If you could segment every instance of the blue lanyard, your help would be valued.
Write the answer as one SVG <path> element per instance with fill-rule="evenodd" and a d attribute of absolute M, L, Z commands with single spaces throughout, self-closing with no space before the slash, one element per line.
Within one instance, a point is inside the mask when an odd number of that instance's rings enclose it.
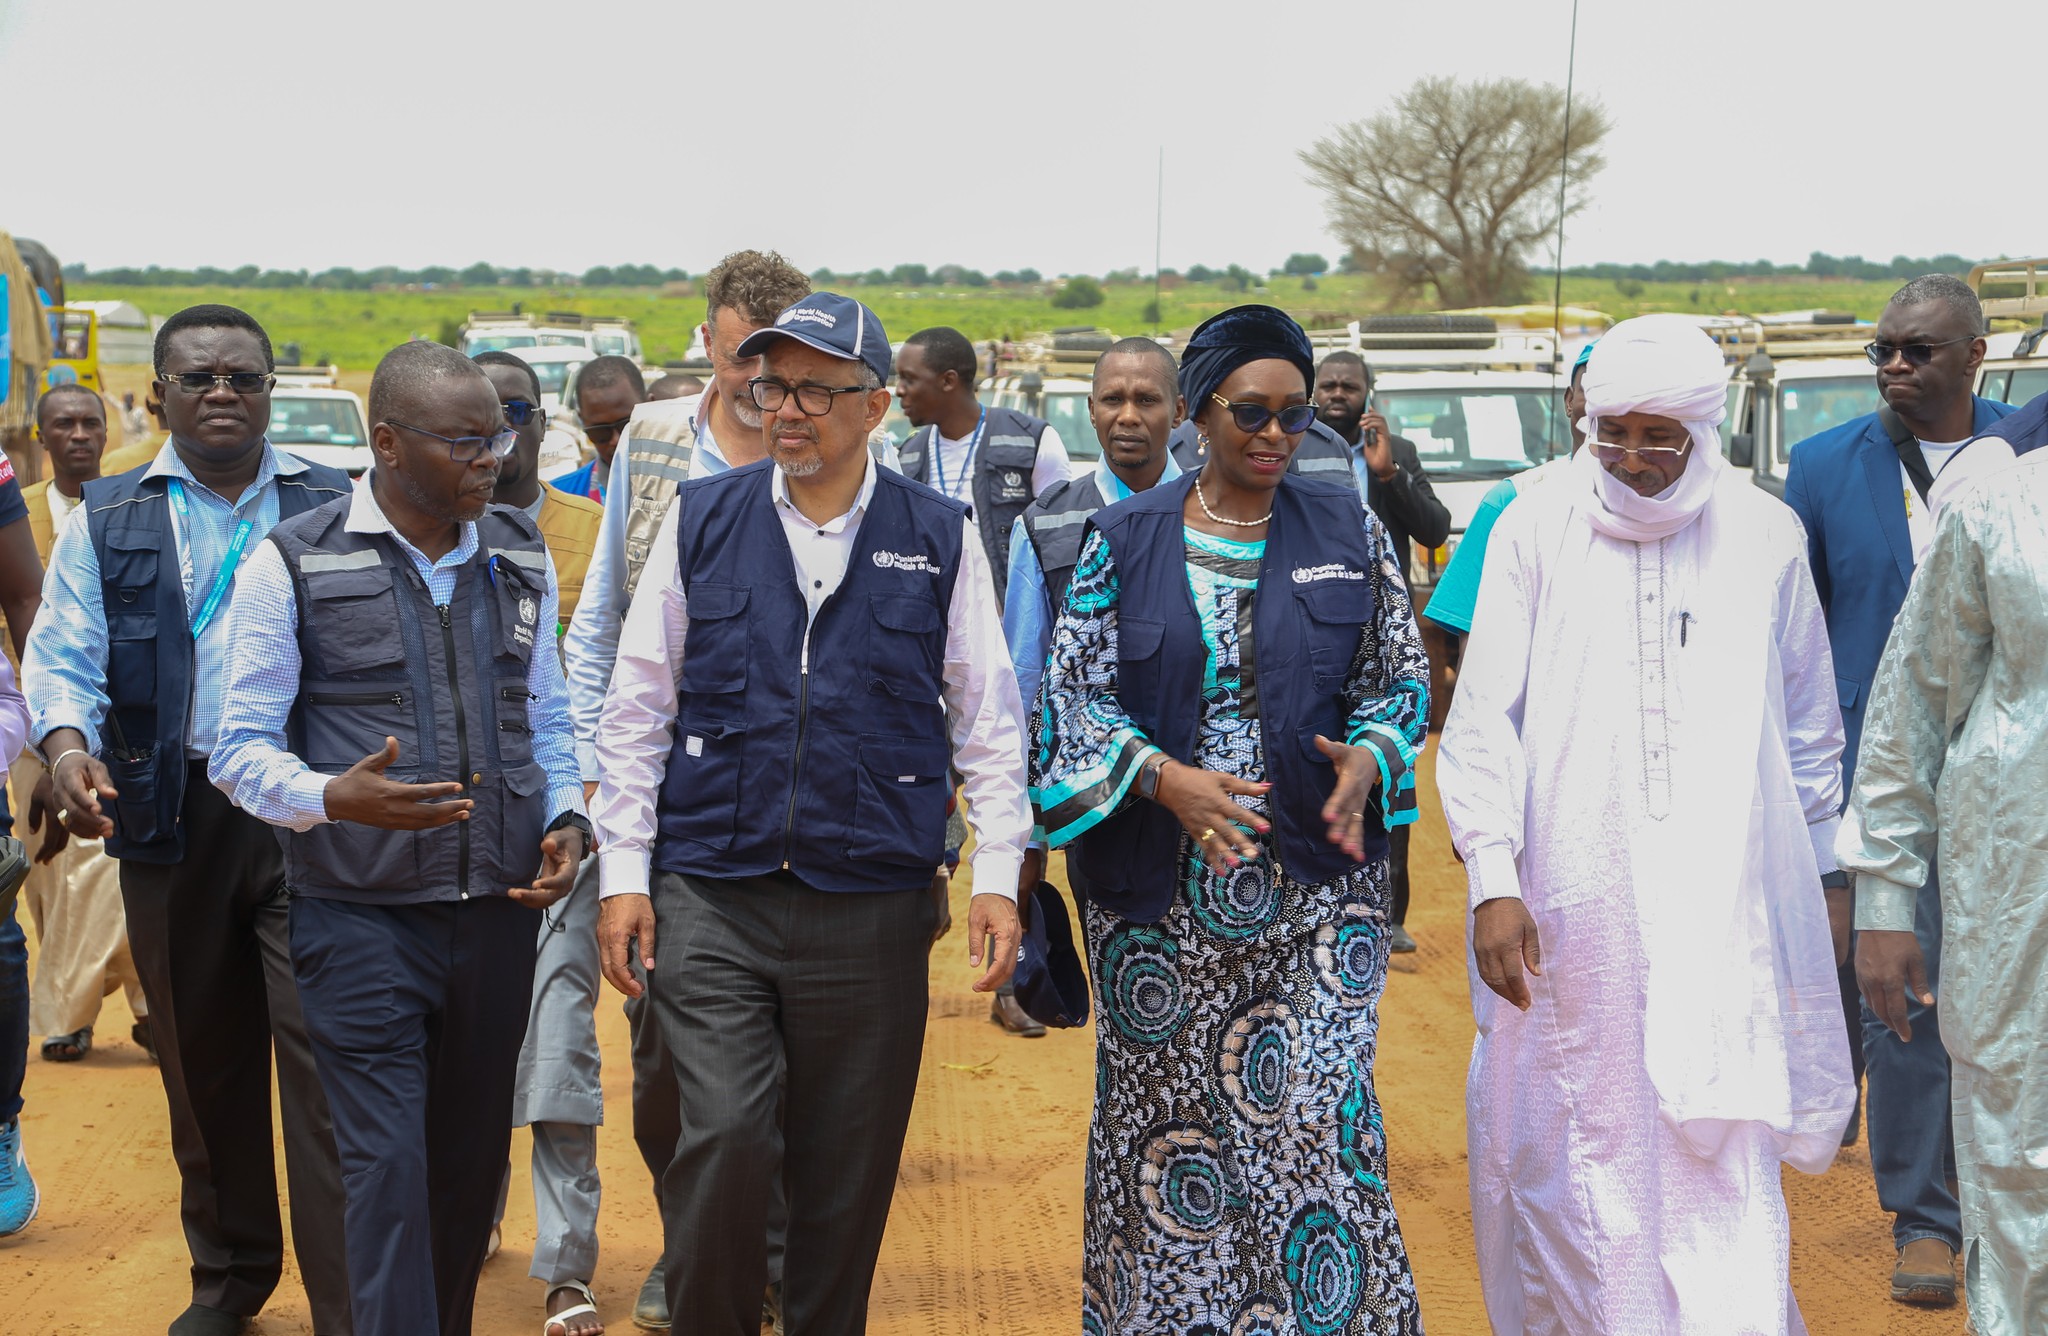
<path fill-rule="evenodd" d="M 969 439 L 962 463 L 960 477 L 963 481 L 971 477 L 972 463 L 975 452 L 982 438 L 986 421 L 986 410 L 984 406 L 980 412 L 975 431 Z M 941 435 L 935 424 L 933 428 L 932 455 L 932 468 L 937 481 L 937 490 L 945 495 L 949 495 L 944 475 L 941 454 Z"/>
<path fill-rule="evenodd" d="M 220 605 L 235 577 L 239 559 L 254 525 L 252 520 L 245 518 L 238 524 L 221 567 L 192 624 L 191 633 L 196 642 L 219 609 Z M 187 543 L 191 541 L 192 522 L 188 503 L 180 480 L 172 479 L 168 485 L 169 494 L 180 519 L 184 521 L 187 532 Z"/>

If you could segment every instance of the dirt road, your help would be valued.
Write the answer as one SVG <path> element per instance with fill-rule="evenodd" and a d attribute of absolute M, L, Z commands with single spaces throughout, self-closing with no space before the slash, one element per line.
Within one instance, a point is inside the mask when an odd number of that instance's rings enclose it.
<path fill-rule="evenodd" d="M 933 1003 L 920 1091 L 870 1311 L 875 1336 L 1063 1336 L 1078 1329 L 1081 1157 L 1092 1095 L 1092 1035 L 1060 1031 L 1038 1042 L 1009 1039 L 987 1023 L 985 1002 L 967 992 L 963 942 L 956 932 L 932 959 Z M 155 1072 L 128 1041 L 126 1008 L 116 999 L 103 1014 L 92 1058 L 72 1067 L 30 1061 L 24 1143 L 44 1194 L 43 1215 L 23 1234 L 0 1242 L 0 1329 L 24 1333 L 159 1333 L 188 1297 L 162 1096 Z M 1432 795 L 1423 796 L 1424 821 L 1414 849 L 1416 955 L 1398 959 L 1384 1002 L 1378 1080 L 1392 1156 L 1391 1183 L 1415 1268 L 1428 1329 L 1437 1336 L 1487 1332 L 1473 1258 L 1464 1166 L 1463 1080 L 1472 1033 L 1462 957 L 1463 888 Z M 1866 1151 L 1845 1150 L 1825 1177 L 1786 1174 L 1794 1225 L 1793 1282 L 1816 1336 L 1948 1336 L 1962 1331 L 1962 1315 L 1903 1308 L 1886 1298 L 1890 1230 L 1875 1201 Z M 610 1126 L 602 1137 L 604 1261 L 595 1287 L 614 1334 L 629 1332 L 630 1301 L 659 1248 L 659 1220 L 626 1127 L 630 1081 L 624 1020 L 609 994 L 599 1015 Z M 504 1250 L 486 1269 L 478 1303 L 478 1336 L 531 1336 L 539 1331 L 539 1285 L 524 1276 L 533 1217 L 521 1133 L 515 1139 L 515 1175 Z M 291 1272 L 270 1309 L 250 1330 L 269 1336 L 311 1331 Z"/>

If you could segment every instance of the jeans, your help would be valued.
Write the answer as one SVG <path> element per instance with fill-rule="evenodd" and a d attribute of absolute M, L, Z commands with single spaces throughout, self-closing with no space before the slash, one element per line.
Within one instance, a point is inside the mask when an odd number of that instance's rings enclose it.
<path fill-rule="evenodd" d="M 30 991 L 25 934 L 17 918 L 18 899 L 0 922 L 0 1125 L 13 1121 L 20 1114 L 29 1042 Z M 0 834 L 11 834 L 12 826 L 4 786 L 0 786 Z"/>
<path fill-rule="evenodd" d="M 1862 1041 L 1867 1070 L 1866 1126 L 1880 1206 L 1893 1214 L 1895 1247 L 1919 1239 L 1936 1239 L 1959 1251 L 1961 1238 L 1958 1198 L 1948 1185 L 1956 1173 L 1951 1117 L 1949 1060 L 1940 1035 L 1935 1007 L 1909 1002 L 1910 1043 L 1901 1041 L 1864 1005 Z M 1942 931 L 1938 871 L 1933 868 L 1916 904 L 1915 930 L 1925 961 L 1928 988 L 1938 996 Z"/>

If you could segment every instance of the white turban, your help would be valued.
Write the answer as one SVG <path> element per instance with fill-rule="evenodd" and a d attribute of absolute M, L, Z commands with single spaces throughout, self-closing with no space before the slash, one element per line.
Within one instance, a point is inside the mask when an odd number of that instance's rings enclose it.
<path fill-rule="evenodd" d="M 1693 322 L 1677 315 L 1649 315 L 1626 320 L 1613 327 L 1595 346 L 1581 383 L 1585 401 L 1584 431 L 1589 445 L 1597 444 L 1600 418 L 1638 412 L 1674 419 L 1686 427 L 1694 449 L 1682 476 L 1656 498 L 1640 497 L 1599 468 L 1588 449 L 1580 465 L 1600 497 L 1604 514 L 1595 518 L 1596 525 L 1613 536 L 1638 541 L 1662 538 L 1690 523 L 1704 505 L 1722 468 L 1718 427 L 1725 417 L 1728 371 L 1720 347 Z"/>

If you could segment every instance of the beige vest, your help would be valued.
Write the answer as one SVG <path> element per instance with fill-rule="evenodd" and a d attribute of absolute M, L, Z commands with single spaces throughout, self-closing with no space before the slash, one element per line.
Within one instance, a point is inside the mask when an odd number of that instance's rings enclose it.
<path fill-rule="evenodd" d="M 633 411 L 622 448 L 627 459 L 628 488 L 622 497 L 614 487 L 607 503 L 627 505 L 625 547 L 627 565 L 625 587 L 630 600 L 665 513 L 680 486 L 689 476 L 696 438 L 697 415 L 704 395 L 689 398 L 641 403 Z"/>

